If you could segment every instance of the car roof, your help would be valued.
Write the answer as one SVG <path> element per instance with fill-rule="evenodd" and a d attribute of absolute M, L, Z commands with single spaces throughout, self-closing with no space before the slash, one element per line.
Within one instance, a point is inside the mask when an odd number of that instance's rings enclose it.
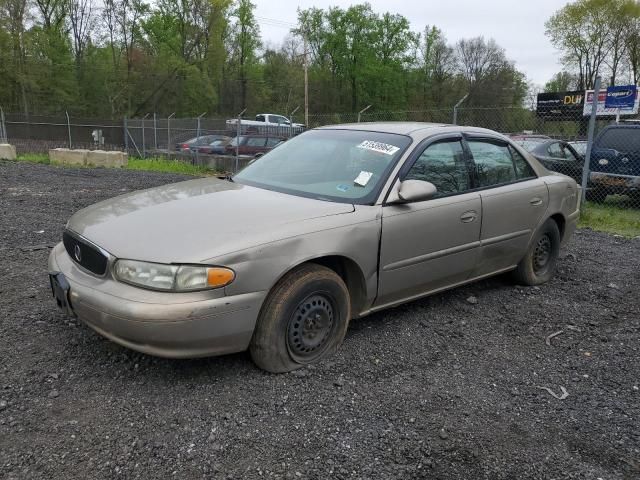
<path fill-rule="evenodd" d="M 462 133 L 483 134 L 503 137 L 505 136 L 492 130 L 477 127 L 461 126 L 438 123 L 416 122 L 361 122 L 363 123 L 340 124 L 317 127 L 321 130 L 330 129 L 350 130 L 367 131 L 381 133 L 390 133 L 410 136 L 414 138 L 424 138 L 435 134 L 446 133 Z"/>

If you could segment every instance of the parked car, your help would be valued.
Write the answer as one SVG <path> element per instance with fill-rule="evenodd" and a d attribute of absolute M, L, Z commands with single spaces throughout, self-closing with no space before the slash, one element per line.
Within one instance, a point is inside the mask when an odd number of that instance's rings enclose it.
<path fill-rule="evenodd" d="M 613 194 L 626 194 L 640 199 L 640 125 L 629 122 L 606 126 L 597 136 L 592 147 L 590 159 L 590 188 L 586 193 L 587 199 L 596 202 L 604 202 L 607 196 Z"/>
<path fill-rule="evenodd" d="M 238 155 L 254 156 L 259 153 L 265 153 L 271 150 L 286 139 L 282 137 L 256 134 L 247 134 L 232 139 L 225 147 L 225 153 L 229 155 L 235 155 L 236 151 L 236 145 L 238 145 Z"/>
<path fill-rule="evenodd" d="M 557 140 L 540 138 L 538 139 L 530 139 L 517 142 L 533 155 L 548 169 L 557 172 L 562 173 L 571 177 L 581 184 L 584 161 L 584 156 L 580 155 L 568 142 Z"/>
<path fill-rule="evenodd" d="M 186 153 L 191 152 L 195 152 L 198 147 L 208 145 L 217 140 L 228 138 L 230 138 L 224 135 L 205 135 L 203 136 L 195 137 L 185 141 L 176 143 L 175 147 L 177 151 L 185 152 Z"/>
<path fill-rule="evenodd" d="M 201 154 L 224 154 L 227 146 L 233 138 L 227 137 L 226 136 L 215 140 L 207 145 L 201 146 L 197 148 L 197 152 Z"/>
<path fill-rule="evenodd" d="M 324 127 L 303 133 L 256 160 L 227 181 L 209 177 L 126 194 L 83 209 L 69 219 L 61 243 L 52 249 L 49 260 L 50 283 L 58 306 L 109 339 L 134 350 L 158 356 L 181 358 L 224 354 L 248 349 L 257 366 L 272 372 L 289 371 L 325 358 L 341 344 L 350 320 L 456 286 L 512 270 L 516 282 L 537 286 L 553 277 L 561 245 L 572 237 L 579 214 L 579 188 L 570 177 L 550 172 L 532 156 L 504 136 L 486 129 L 418 123 L 381 123 Z"/>

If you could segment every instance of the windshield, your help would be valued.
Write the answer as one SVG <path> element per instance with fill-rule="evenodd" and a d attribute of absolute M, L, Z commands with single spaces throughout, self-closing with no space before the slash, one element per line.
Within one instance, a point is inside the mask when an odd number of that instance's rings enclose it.
<path fill-rule="evenodd" d="M 236 182 L 291 194 L 337 202 L 365 204 L 374 202 L 387 176 L 404 151 L 411 142 L 411 138 L 401 135 L 353 130 L 323 129 L 309 131 L 287 141 L 245 168 L 232 179 Z"/>
<path fill-rule="evenodd" d="M 611 128 L 604 131 L 595 143 L 596 148 L 607 149 L 629 152 L 636 152 L 640 151 L 640 129 L 630 127 L 632 128 Z"/>

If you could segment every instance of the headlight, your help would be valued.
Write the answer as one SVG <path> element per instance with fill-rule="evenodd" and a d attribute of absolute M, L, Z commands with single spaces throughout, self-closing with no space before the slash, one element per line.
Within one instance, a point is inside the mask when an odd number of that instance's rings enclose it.
<path fill-rule="evenodd" d="M 599 165 L 604 166 L 609 164 L 609 161 L 606 159 L 601 159 L 598 161 Z"/>
<path fill-rule="evenodd" d="M 117 260 L 114 269 L 114 275 L 120 281 L 134 285 L 151 289 L 178 292 L 193 291 L 224 287 L 234 280 L 235 274 L 232 270 L 222 267 L 193 266 L 187 265 L 171 265 L 128 260 Z"/>

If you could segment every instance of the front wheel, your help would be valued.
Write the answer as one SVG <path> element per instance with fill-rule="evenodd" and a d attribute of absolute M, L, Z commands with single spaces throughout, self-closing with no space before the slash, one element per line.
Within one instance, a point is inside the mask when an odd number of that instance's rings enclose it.
<path fill-rule="evenodd" d="M 274 288 L 266 300 L 262 310 L 249 348 L 253 361 L 261 368 L 273 373 L 287 372 L 318 361 L 332 354 L 342 342 L 346 333 L 351 313 L 349 292 L 342 279 L 333 270 L 317 264 L 305 264 L 286 275 Z"/>
<path fill-rule="evenodd" d="M 514 272 L 515 280 L 519 283 L 530 286 L 542 284 L 550 280 L 555 272 L 560 249 L 560 234 L 557 223 L 553 219 L 548 219 L 540 228 L 536 233 L 524 257 L 520 262 Z"/>

